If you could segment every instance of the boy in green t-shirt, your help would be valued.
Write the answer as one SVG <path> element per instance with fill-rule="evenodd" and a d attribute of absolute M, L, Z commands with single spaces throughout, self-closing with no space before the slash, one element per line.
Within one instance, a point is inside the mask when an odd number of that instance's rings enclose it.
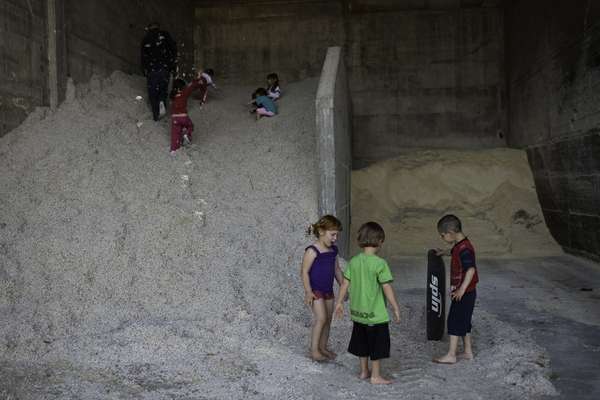
<path fill-rule="evenodd" d="M 385 239 L 385 234 L 383 228 L 375 222 L 367 222 L 361 226 L 358 232 L 358 244 L 363 249 L 362 253 L 352 258 L 343 274 L 344 278 L 335 307 L 336 318 L 342 318 L 344 311 L 342 303 L 349 289 L 350 303 L 350 314 L 354 324 L 348 351 L 360 358 L 361 373 L 359 377 L 363 379 L 370 378 L 371 384 L 389 384 L 393 382 L 382 377 L 380 371 L 380 359 L 389 358 L 390 346 L 389 317 L 386 307 L 386 298 L 393 308 L 395 323 L 400 321 L 399 309 L 391 283 L 393 279 L 387 262 L 376 255 Z M 368 361 L 369 357 L 372 362 L 372 368 L 369 372 Z"/>

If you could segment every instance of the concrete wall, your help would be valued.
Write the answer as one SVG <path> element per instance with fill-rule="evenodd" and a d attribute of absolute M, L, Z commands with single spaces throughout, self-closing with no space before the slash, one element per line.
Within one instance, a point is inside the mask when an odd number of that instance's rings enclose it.
<path fill-rule="evenodd" d="M 600 22 L 600 2 L 562 0 L 550 2 L 542 0 L 521 0 L 508 3 L 506 19 L 510 130 L 507 143 L 513 147 L 526 148 L 534 175 L 539 199 L 550 231 L 565 250 L 600 260 Z"/>
<path fill-rule="evenodd" d="M 85 82 L 94 74 L 106 75 L 115 70 L 119 70 L 130 73 L 141 73 L 140 62 L 140 43 L 144 34 L 144 28 L 149 22 L 156 21 L 160 23 L 162 28 L 168 30 L 178 43 L 183 67 L 189 69 L 193 58 L 191 3 L 186 0 L 176 2 L 176 6 L 162 0 L 126 1 L 111 0 L 105 1 L 81 0 L 66 0 L 68 64 L 68 72 L 75 82 Z"/>
<path fill-rule="evenodd" d="M 320 78 L 316 101 L 317 149 L 319 160 L 319 215 L 331 214 L 337 216 L 344 226 L 337 245 L 343 257 L 349 257 L 350 223 L 351 169 L 351 120 L 352 114 L 350 103 L 346 69 L 343 57 L 343 51 L 341 47 L 330 47 L 327 51 Z"/>
<path fill-rule="evenodd" d="M 39 0 L 32 0 L 28 2 L 19 0 L 1 0 L 0 5 L 0 137 L 22 122 L 28 113 L 38 106 L 45 104 L 47 100 L 46 86 L 47 82 L 46 14 L 45 1 Z"/>
<path fill-rule="evenodd" d="M 342 1 L 312 0 L 297 1 L 292 0 L 274 1 L 255 0 L 246 1 L 196 0 L 194 35 L 196 65 L 215 69 L 218 80 L 225 80 L 231 83 L 248 83 L 265 84 L 267 73 L 278 72 L 283 84 L 310 76 L 317 76 L 321 69 L 327 47 L 343 44 Z"/>
<path fill-rule="evenodd" d="M 347 38 L 349 77 L 351 83 L 354 115 L 354 140 L 353 147 L 355 167 L 360 167 L 374 161 L 392 157 L 405 147 L 443 147 L 476 148 L 505 146 L 506 111 L 503 99 L 505 95 L 503 23 L 503 12 L 497 2 L 433 1 L 362 1 L 352 1 L 347 23 Z"/>
<path fill-rule="evenodd" d="M 75 82 L 86 82 L 94 74 L 107 75 L 116 69 L 131 73 L 140 73 L 140 43 L 144 33 L 144 27 L 151 21 L 157 21 L 170 32 L 179 43 L 182 69 L 190 70 L 193 62 L 192 29 L 192 6 L 188 0 L 177 2 L 176 6 L 160 0 L 125 2 L 114 0 L 100 1 L 86 0 L 54 0 L 53 18 L 48 19 L 48 4 L 53 2 L 38 0 L 1 0 L 0 8 L 0 137 L 19 125 L 36 106 L 47 106 L 51 97 L 50 87 L 57 89 L 59 102 L 64 96 L 67 77 L 71 76 Z M 52 48 L 55 61 L 49 52 L 49 33 L 55 35 L 56 46 Z M 57 83 L 52 84 L 48 74 L 56 69 Z"/>
<path fill-rule="evenodd" d="M 284 82 L 318 74 L 327 46 L 344 46 L 354 112 L 354 138 L 353 153 L 355 165 L 359 167 L 372 161 L 394 156 L 401 148 L 419 146 L 462 147 L 471 148 L 505 146 L 506 115 L 504 70 L 503 13 L 498 0 L 435 0 L 333 0 L 329 1 L 301 0 L 206 1 L 196 0 L 195 31 L 196 63 L 213 67 L 220 79 L 236 82 L 263 84 L 267 72 L 277 71 Z"/>

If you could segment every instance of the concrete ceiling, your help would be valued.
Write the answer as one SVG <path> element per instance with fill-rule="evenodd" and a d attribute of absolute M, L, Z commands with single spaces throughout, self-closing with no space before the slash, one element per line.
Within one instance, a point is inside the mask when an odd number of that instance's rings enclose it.
<path fill-rule="evenodd" d="M 481 7 L 498 7 L 504 4 L 506 0 L 337 0 L 341 2 L 347 3 L 352 7 L 380 9 L 379 8 L 403 10 L 434 9 L 464 8 Z M 263 4 L 266 6 L 280 4 L 303 3 L 323 3 L 324 0 L 191 0 L 192 3 L 198 6 L 220 6 L 225 7 L 233 5 L 258 4 Z"/>

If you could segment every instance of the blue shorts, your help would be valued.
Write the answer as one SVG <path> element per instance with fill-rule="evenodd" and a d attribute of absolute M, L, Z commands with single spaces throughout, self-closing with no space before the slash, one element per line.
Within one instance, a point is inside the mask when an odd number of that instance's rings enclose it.
<path fill-rule="evenodd" d="M 464 336 L 471 331 L 472 326 L 471 322 L 476 298 L 476 290 L 464 294 L 460 301 L 452 301 L 447 322 L 447 330 L 449 335 L 458 336 Z"/>

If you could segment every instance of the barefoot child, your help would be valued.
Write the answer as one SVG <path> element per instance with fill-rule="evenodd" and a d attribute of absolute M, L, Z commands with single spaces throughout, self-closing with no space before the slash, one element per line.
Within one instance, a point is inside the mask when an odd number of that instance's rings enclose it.
<path fill-rule="evenodd" d="M 393 383 L 381 375 L 380 359 L 389 358 L 390 346 L 389 317 L 386 307 L 386 300 L 392 306 L 395 323 L 400 321 L 399 309 L 391 283 L 393 279 L 387 262 L 376 254 L 385 240 L 385 233 L 382 227 L 374 222 L 367 222 L 361 226 L 358 232 L 358 244 L 363 249 L 362 253 L 352 258 L 343 274 L 344 278 L 335 307 L 336 318 L 341 318 L 344 312 L 342 301 L 348 291 L 350 296 L 350 313 L 353 324 L 353 329 L 348 351 L 360 358 L 360 379 L 370 378 L 371 384 L 388 384 Z M 369 357 L 371 361 L 371 371 L 368 365 Z"/>
<path fill-rule="evenodd" d="M 311 245 L 306 248 L 302 262 L 301 275 L 305 292 L 304 303 L 312 307 L 314 318 L 311 334 L 311 358 L 316 361 L 322 361 L 335 358 L 336 354 L 329 350 L 327 346 L 333 310 L 334 298 L 333 283 L 334 277 L 340 285 L 342 277 L 337 256 L 338 250 L 335 245 L 338 233 L 342 228 L 341 222 L 333 216 L 325 215 L 309 228 L 309 233 L 314 234 L 317 240 Z"/>
<path fill-rule="evenodd" d="M 451 275 L 450 280 L 452 301 L 447 321 L 447 327 L 450 340 L 449 349 L 447 354 L 432 361 L 442 364 L 454 364 L 459 359 L 473 359 L 471 339 L 471 325 L 472 315 L 476 298 L 476 286 L 478 279 L 474 248 L 462 231 L 461 221 L 455 215 L 446 215 L 438 221 L 437 228 L 442 240 L 454 246 L 449 252 L 438 249 L 437 255 L 451 255 Z M 457 356 L 457 350 L 459 337 L 463 338 L 464 352 Z"/>

